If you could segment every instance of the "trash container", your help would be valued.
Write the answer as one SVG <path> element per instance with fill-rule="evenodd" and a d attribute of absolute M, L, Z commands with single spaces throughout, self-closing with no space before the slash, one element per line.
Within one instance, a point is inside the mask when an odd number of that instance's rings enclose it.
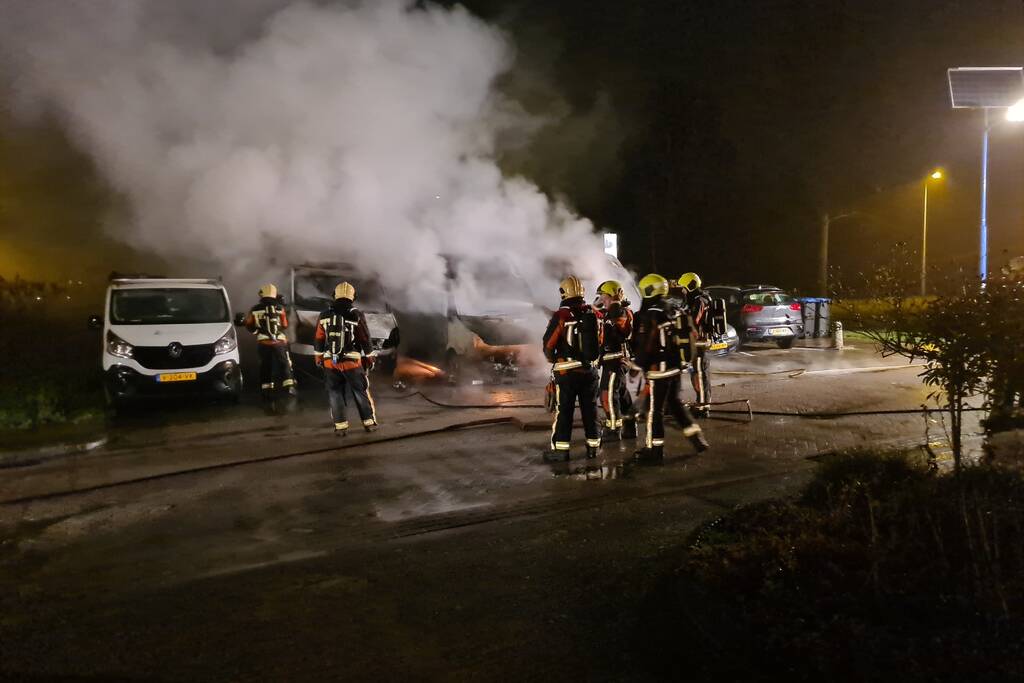
<path fill-rule="evenodd" d="M 804 338 L 817 338 L 829 336 L 830 330 L 830 299 L 819 297 L 806 297 L 797 299 L 800 302 L 804 324 Z"/>

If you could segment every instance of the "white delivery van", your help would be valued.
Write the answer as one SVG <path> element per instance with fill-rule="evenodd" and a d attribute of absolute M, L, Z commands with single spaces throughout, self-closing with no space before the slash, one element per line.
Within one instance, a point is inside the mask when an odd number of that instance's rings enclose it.
<path fill-rule="evenodd" d="M 237 400 L 242 390 L 242 380 L 237 343 L 227 291 L 219 279 L 186 279 L 143 277 L 123 277 L 115 274 L 111 278 L 106 295 L 104 315 L 90 317 L 90 327 L 103 330 L 102 353 L 105 392 L 109 403 L 116 407 L 126 405 L 143 398 L 165 395 L 203 394 Z"/>

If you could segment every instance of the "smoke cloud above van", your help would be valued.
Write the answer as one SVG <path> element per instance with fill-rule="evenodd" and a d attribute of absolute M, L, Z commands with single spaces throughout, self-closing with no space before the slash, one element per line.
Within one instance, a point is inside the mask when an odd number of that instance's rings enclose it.
<path fill-rule="evenodd" d="M 603 248 L 590 223 L 522 177 L 504 177 L 496 161 L 498 135 L 536 125 L 494 89 L 495 79 L 512 66 L 515 52 L 504 34 L 463 10 L 392 0 L 340 3 L 175 0 L 8 0 L 0 2 L 3 73 L 14 111 L 22 116 L 54 115 L 130 206 L 130 219 L 109 226 L 119 239 L 169 258 L 204 256 L 223 263 L 224 272 L 239 277 L 289 263 L 335 260 L 353 264 L 417 307 L 434 307 L 450 263 L 459 263 L 460 286 L 473 294 L 488 294 L 491 277 L 529 283 L 533 298 L 557 296 L 556 279 L 568 268 L 599 272 Z"/>

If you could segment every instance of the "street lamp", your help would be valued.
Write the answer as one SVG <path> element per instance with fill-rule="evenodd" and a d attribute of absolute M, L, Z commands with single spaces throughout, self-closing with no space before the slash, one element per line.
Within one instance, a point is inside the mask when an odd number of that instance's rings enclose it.
<path fill-rule="evenodd" d="M 929 180 L 940 180 L 944 177 L 941 170 L 937 169 L 930 173 L 924 180 L 923 222 L 922 235 L 921 264 L 921 272 L 920 276 L 921 290 L 921 297 L 926 296 L 926 266 L 927 244 L 927 229 Z"/>
<path fill-rule="evenodd" d="M 821 235 L 819 243 L 819 287 L 821 292 L 821 296 L 829 297 L 828 286 L 828 261 L 829 239 L 831 224 L 840 220 L 860 215 L 860 212 L 854 211 L 835 215 L 823 214 L 821 226 Z"/>
<path fill-rule="evenodd" d="M 979 273 L 982 283 L 987 279 L 988 238 L 987 211 L 989 135 L 992 125 L 989 121 L 989 109 L 1007 109 L 1006 118 L 1010 121 L 1024 121 L 1024 67 L 964 67 L 948 69 L 947 74 L 953 108 L 983 109 L 984 113 L 984 126 L 982 149 L 980 240 Z"/>
<path fill-rule="evenodd" d="M 1010 122 L 1020 122 L 1024 121 L 1024 100 L 1023 98 L 1007 109 L 1006 120 Z"/>

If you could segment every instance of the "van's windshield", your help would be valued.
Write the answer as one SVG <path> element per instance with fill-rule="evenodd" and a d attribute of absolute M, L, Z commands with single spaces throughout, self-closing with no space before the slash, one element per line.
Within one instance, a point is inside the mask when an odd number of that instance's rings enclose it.
<path fill-rule="evenodd" d="M 230 322 L 229 310 L 223 291 L 219 289 L 195 288 L 147 288 L 143 289 L 121 289 L 112 291 L 109 317 L 112 324 L 125 325 L 191 324 Z"/>
<path fill-rule="evenodd" d="M 333 303 L 335 286 L 346 280 L 353 284 L 356 291 L 356 306 L 365 312 L 386 312 L 388 308 L 382 288 L 376 281 L 347 278 L 337 274 L 319 273 L 296 273 L 294 277 L 295 288 L 294 301 L 297 308 L 304 310 L 322 311 Z"/>

